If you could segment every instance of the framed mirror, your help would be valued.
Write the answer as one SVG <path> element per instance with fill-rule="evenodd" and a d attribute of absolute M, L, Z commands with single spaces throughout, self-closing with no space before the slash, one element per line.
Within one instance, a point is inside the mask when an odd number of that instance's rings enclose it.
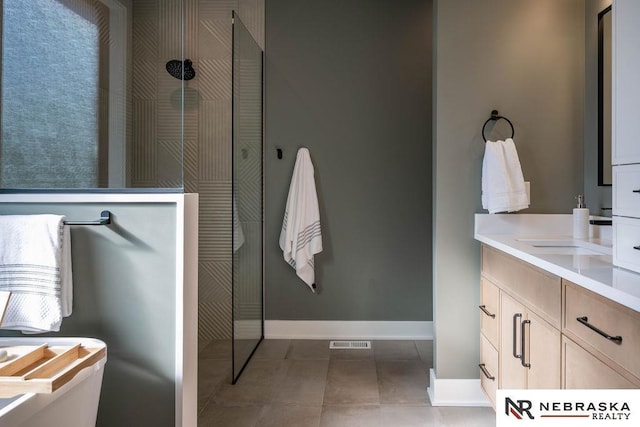
<path fill-rule="evenodd" d="M 598 14 L 598 132 L 598 186 L 612 186 L 612 165 L 611 161 L 612 151 L 611 145 L 612 135 L 612 66 L 612 22 L 611 5 Z"/>

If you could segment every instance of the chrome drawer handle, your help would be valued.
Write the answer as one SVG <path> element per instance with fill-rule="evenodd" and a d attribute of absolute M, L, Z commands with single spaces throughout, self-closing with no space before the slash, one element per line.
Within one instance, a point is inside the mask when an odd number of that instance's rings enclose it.
<path fill-rule="evenodd" d="M 582 317 L 578 317 L 576 320 L 580 323 L 594 331 L 605 338 L 616 343 L 616 344 L 621 345 L 623 338 L 620 336 L 612 336 L 608 334 L 596 327 L 588 323 L 588 319 L 587 315 Z"/>
<path fill-rule="evenodd" d="M 518 318 L 522 319 L 522 315 L 521 313 L 517 313 L 513 315 L 513 357 L 516 358 L 520 358 L 523 356 L 517 354 L 517 343 L 516 345 L 517 337 L 517 330 Z"/>
<path fill-rule="evenodd" d="M 490 380 L 493 381 L 495 381 L 495 377 L 490 374 L 485 367 L 485 364 L 483 363 L 478 365 L 483 374 Z"/>
<path fill-rule="evenodd" d="M 636 189 L 638 190 L 633 190 L 634 193 L 640 193 L 640 189 Z"/>
<path fill-rule="evenodd" d="M 488 316 L 495 319 L 496 315 L 491 313 L 486 309 L 486 305 L 480 305 L 479 308 Z"/>
<path fill-rule="evenodd" d="M 531 324 L 531 320 L 524 320 L 521 324 L 521 364 L 522 366 L 527 368 L 531 368 L 531 364 L 527 362 L 525 362 L 525 352 L 526 348 L 525 333 L 525 328 L 527 324 Z"/>
<path fill-rule="evenodd" d="M 640 245 L 636 246 L 634 246 L 633 249 L 638 250 L 640 250 Z"/>

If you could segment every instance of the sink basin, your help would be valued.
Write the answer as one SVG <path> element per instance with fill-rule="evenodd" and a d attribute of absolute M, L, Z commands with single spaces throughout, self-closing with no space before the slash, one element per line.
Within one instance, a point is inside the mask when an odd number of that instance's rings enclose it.
<path fill-rule="evenodd" d="M 603 253 L 577 246 L 545 246 L 531 245 L 536 248 L 541 249 L 536 251 L 538 253 L 550 254 L 565 255 L 603 255 Z"/>
<path fill-rule="evenodd" d="M 517 240 L 531 245 L 537 247 L 576 247 L 580 245 L 576 241 L 569 239 L 551 239 L 529 238 L 518 238 Z"/>
<path fill-rule="evenodd" d="M 561 239 L 556 240 L 522 239 L 517 239 L 520 241 L 528 244 L 535 248 L 534 252 L 544 254 L 571 255 L 605 255 L 610 254 L 610 248 L 593 243 L 585 242 L 578 240 L 571 240 Z"/>

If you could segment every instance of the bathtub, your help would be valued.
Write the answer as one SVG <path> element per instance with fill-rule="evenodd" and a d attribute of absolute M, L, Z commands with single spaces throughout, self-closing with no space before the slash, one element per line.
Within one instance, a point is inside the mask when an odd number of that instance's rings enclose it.
<path fill-rule="evenodd" d="M 9 398 L 0 398 L 0 427 L 50 427 L 54 426 L 67 427 L 95 427 L 106 354 L 105 350 L 104 357 L 78 372 L 73 378 L 52 393 L 25 393 Z M 0 338 L 0 347 L 48 344 L 50 346 L 69 346 L 79 344 L 88 348 L 106 348 L 105 344 L 99 340 L 87 338 L 53 338 L 49 337 L 27 338 Z"/>

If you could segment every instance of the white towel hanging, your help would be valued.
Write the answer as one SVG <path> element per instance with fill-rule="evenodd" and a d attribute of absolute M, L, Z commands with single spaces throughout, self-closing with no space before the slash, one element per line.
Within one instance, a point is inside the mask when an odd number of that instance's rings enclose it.
<path fill-rule="evenodd" d="M 315 280 L 314 255 L 322 251 L 322 240 L 318 202 L 314 177 L 314 170 L 308 148 L 300 148 L 298 151 L 288 195 L 279 243 L 285 261 L 295 269 L 296 273 L 309 287 L 315 294 Z"/>
<path fill-rule="evenodd" d="M 504 141 L 486 141 L 482 172 L 482 206 L 490 213 L 507 212 L 515 212 L 529 207 L 529 201 L 518 155 L 512 138 L 508 138 Z"/>
<path fill-rule="evenodd" d="M 11 291 L 11 298 L 1 326 L 4 329 L 13 329 L 31 333 L 58 331 L 63 317 L 69 316 L 72 311 L 72 271 L 69 227 L 64 225 L 64 216 L 56 215 L 0 215 L 0 234 L 3 238 L 0 242 L 0 290 Z"/>

